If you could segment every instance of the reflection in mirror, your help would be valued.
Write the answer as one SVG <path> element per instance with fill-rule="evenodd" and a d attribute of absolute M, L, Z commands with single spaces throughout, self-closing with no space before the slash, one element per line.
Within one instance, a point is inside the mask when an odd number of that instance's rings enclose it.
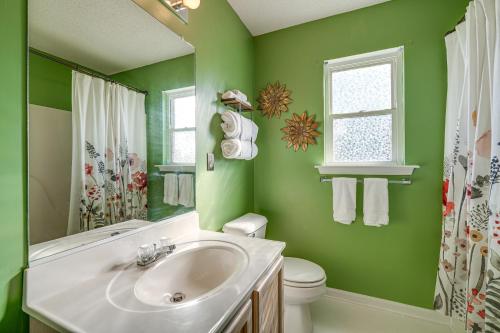
<path fill-rule="evenodd" d="M 30 261 L 34 260 L 145 226 L 152 222 L 193 210 L 195 206 L 195 110 L 194 48 L 130 0 L 105 1 L 93 0 L 29 0 L 29 7 L 29 158 L 29 219 Z"/>

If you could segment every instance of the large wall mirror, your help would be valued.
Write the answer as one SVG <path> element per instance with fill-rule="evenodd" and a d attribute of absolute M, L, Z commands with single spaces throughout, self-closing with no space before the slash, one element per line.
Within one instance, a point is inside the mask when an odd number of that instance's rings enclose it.
<path fill-rule="evenodd" d="M 160 220 L 195 209 L 195 55 L 193 47 L 130 0 L 29 0 L 29 118 L 28 122 L 29 180 L 29 218 L 30 262 L 86 244 L 122 234 Z"/>

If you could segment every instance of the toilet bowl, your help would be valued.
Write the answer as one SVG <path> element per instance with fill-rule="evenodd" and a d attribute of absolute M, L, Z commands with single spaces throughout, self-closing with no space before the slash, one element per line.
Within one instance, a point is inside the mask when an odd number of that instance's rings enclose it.
<path fill-rule="evenodd" d="M 326 278 L 324 270 L 318 265 L 312 262 L 303 259 L 290 257 L 284 257 L 284 285 L 285 315 L 284 322 L 285 333 L 309 333 L 313 331 L 312 323 L 309 304 L 319 299 L 326 291 Z"/>
<path fill-rule="evenodd" d="M 303 259 L 290 257 L 284 257 L 284 275 L 283 279 L 284 291 L 284 329 L 285 333 L 311 333 L 313 330 L 309 304 L 319 299 L 326 291 L 326 276 L 324 270 L 318 265 L 314 263 Z M 266 229 L 267 219 L 263 216 L 251 213 L 249 213 L 224 225 L 223 232 L 247 237 L 264 238 Z"/>

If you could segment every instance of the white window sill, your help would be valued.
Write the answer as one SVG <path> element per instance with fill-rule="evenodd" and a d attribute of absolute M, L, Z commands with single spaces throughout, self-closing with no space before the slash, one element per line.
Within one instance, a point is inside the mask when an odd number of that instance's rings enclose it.
<path fill-rule="evenodd" d="M 323 165 L 315 166 L 318 170 L 320 174 L 325 175 L 385 175 L 404 176 L 408 176 L 412 175 L 415 169 L 420 168 L 420 166 L 416 165 L 370 165 L 348 164 L 343 164 L 339 165 Z"/>
<path fill-rule="evenodd" d="M 183 165 L 179 164 L 171 164 L 169 165 L 154 165 L 162 172 L 193 172 L 193 174 L 196 170 L 196 166 L 193 164 L 187 164 Z"/>

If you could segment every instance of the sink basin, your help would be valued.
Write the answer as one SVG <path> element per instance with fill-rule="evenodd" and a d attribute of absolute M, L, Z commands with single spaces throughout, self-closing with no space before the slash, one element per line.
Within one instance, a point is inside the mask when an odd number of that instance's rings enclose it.
<path fill-rule="evenodd" d="M 237 249 L 224 245 L 195 248 L 195 249 L 184 252 L 162 261 L 142 275 L 135 285 L 134 291 L 137 298 L 144 303 L 155 306 L 162 306 L 170 304 L 184 303 L 201 297 L 223 285 L 233 274 L 237 272 L 242 260 L 241 254 Z"/>
<path fill-rule="evenodd" d="M 239 273 L 243 272 L 248 263 L 248 257 L 245 251 L 237 245 L 228 242 L 218 241 L 198 241 L 179 245 L 176 251 L 171 255 L 146 268 L 131 265 L 115 277 L 108 288 L 108 298 L 117 306 L 126 308 L 133 311 L 152 311 L 143 307 L 145 306 L 156 308 L 161 307 L 169 308 L 182 306 L 199 301 L 215 294 L 226 285 L 237 278 Z M 132 297 L 119 303 L 119 299 L 124 297 L 123 290 L 131 290 Z M 134 304 L 131 298 L 138 300 L 140 304 Z"/>

